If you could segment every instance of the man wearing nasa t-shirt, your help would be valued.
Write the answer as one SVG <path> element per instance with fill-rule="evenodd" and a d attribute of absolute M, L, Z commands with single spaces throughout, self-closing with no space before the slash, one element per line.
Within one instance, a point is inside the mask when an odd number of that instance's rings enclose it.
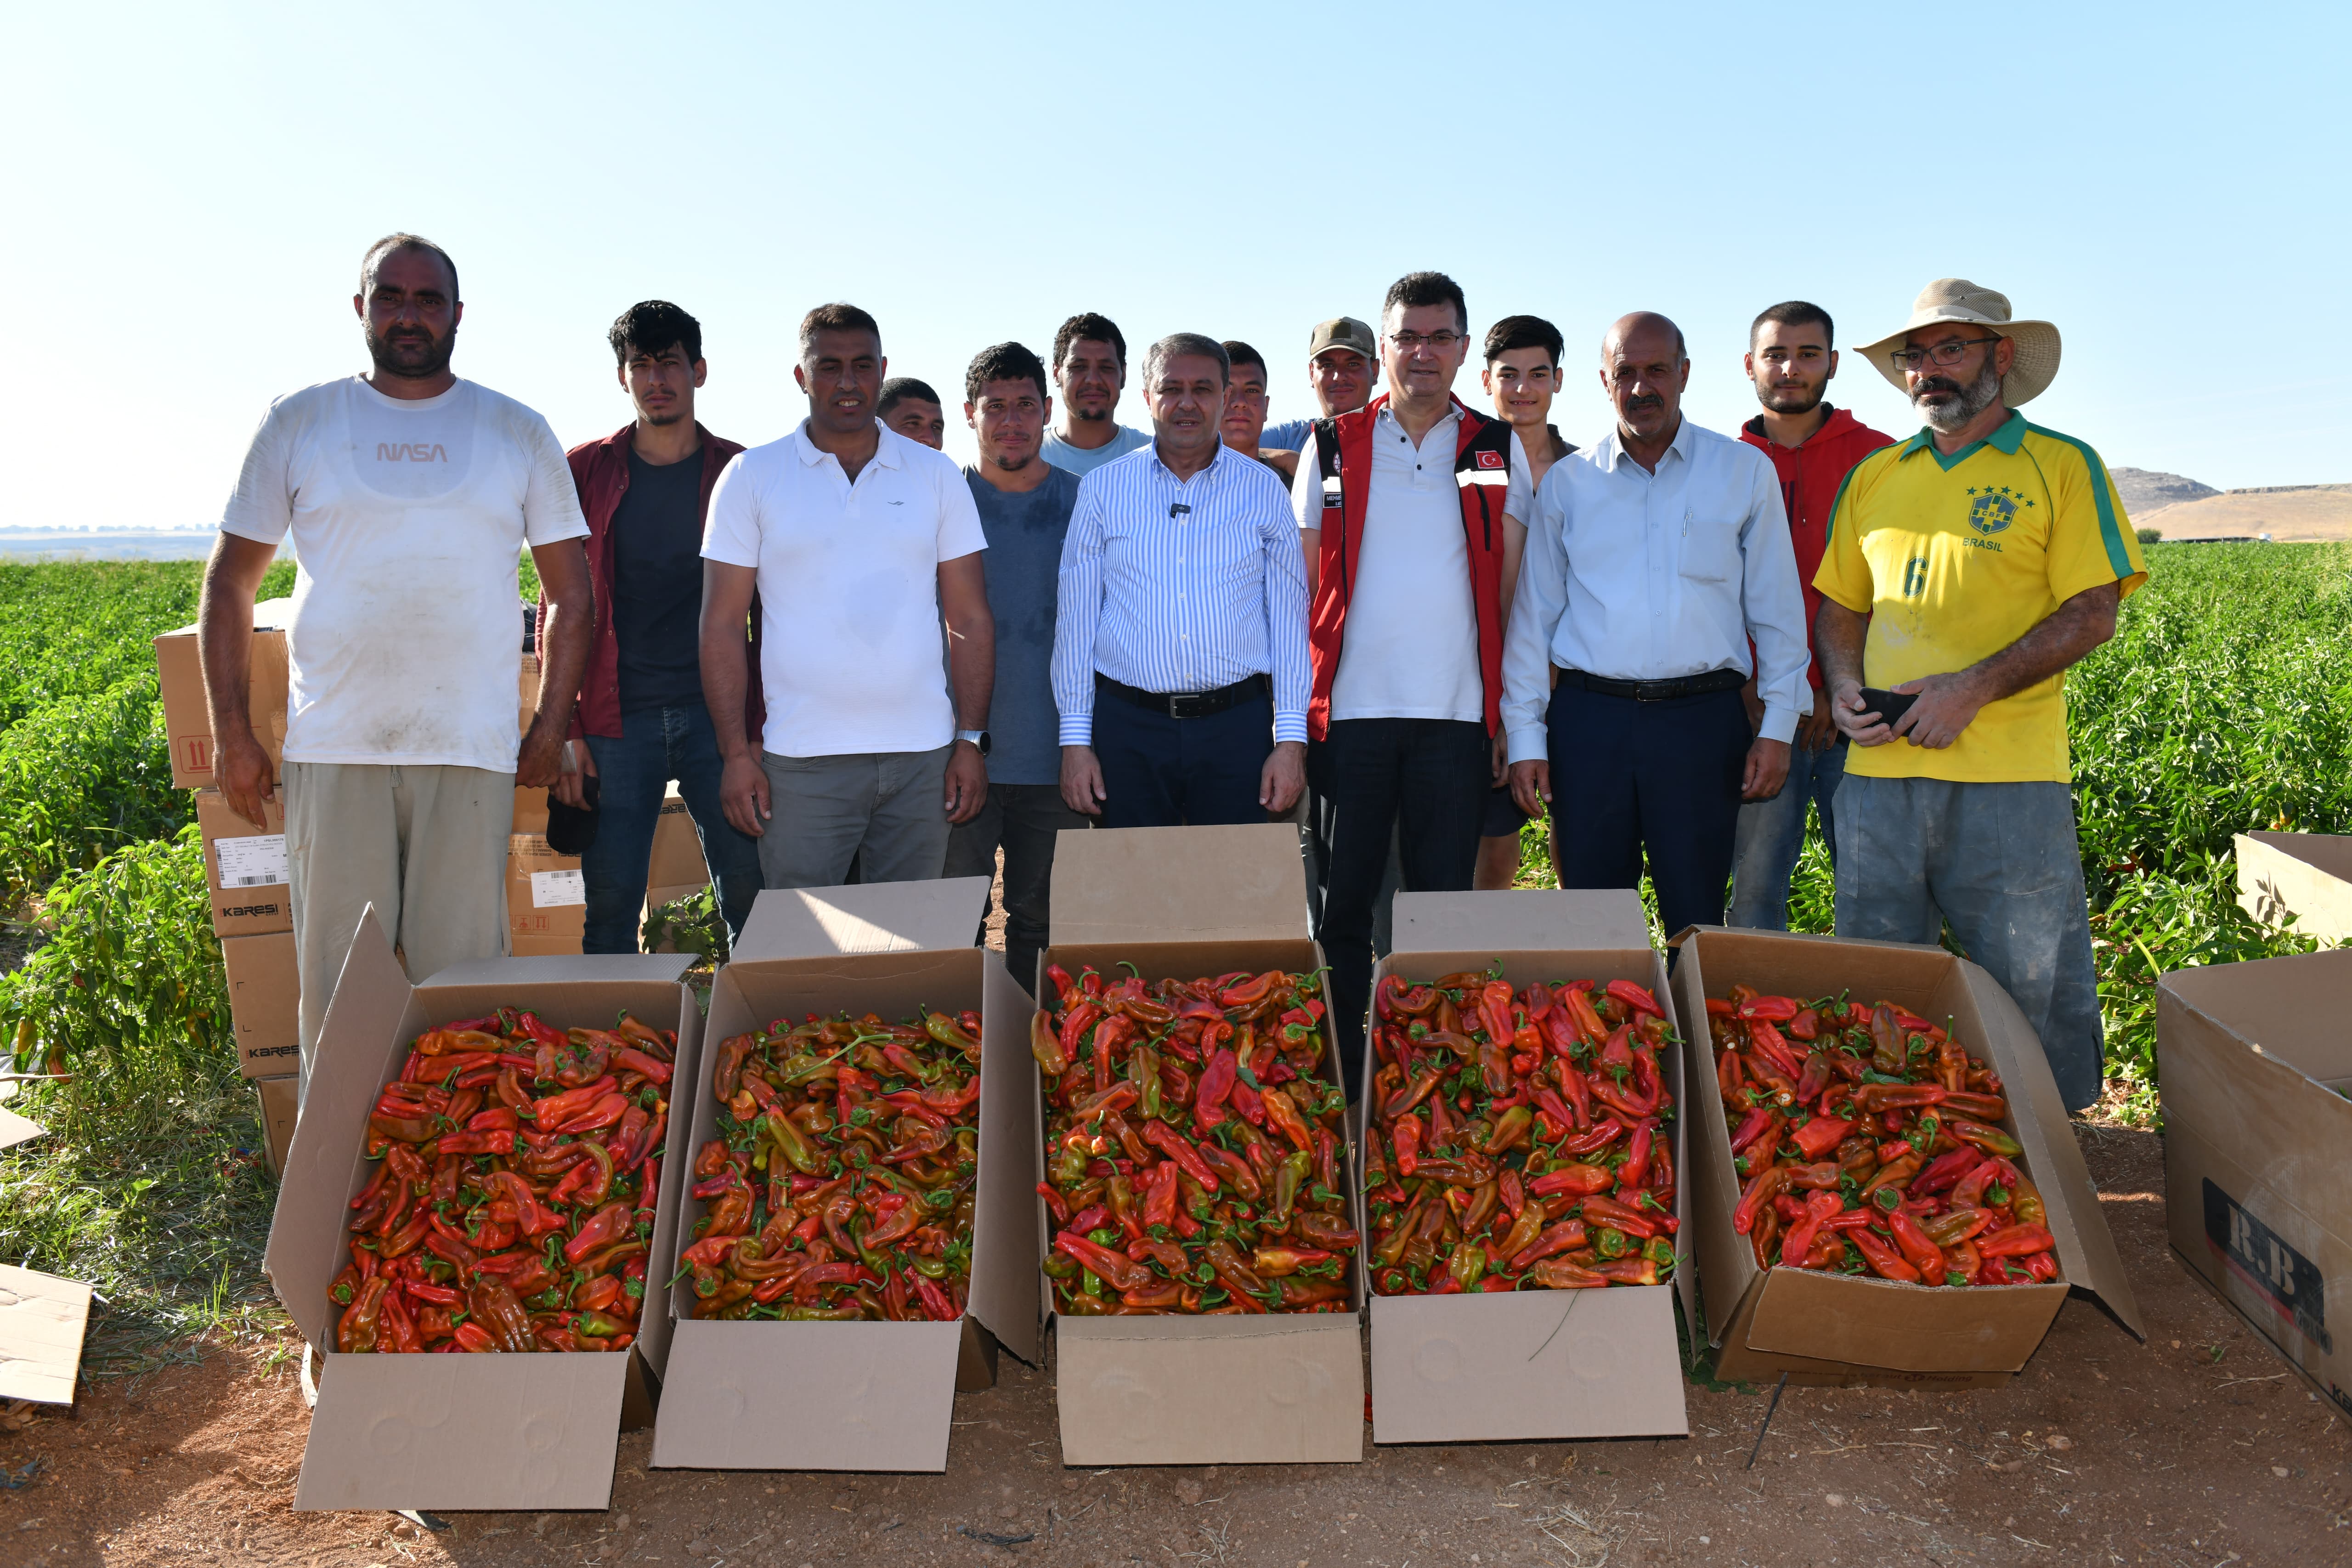
<path fill-rule="evenodd" d="M 371 904 L 413 976 L 506 952 L 505 864 L 515 787 L 551 785 L 585 664 L 593 618 L 583 520 L 563 451 L 541 415 L 448 370 L 462 307 L 454 261 L 429 240 L 397 233 L 369 247 L 354 302 L 374 366 L 368 373 L 298 391 L 274 403 L 250 444 L 205 576 L 199 636 L 220 788 L 229 806 L 258 826 L 273 792 L 268 756 L 252 732 L 247 699 L 254 596 L 281 542 L 290 536 L 299 567 L 289 639 L 291 672 L 284 755 L 285 823 L 300 987 L 299 1039 L 304 1074 L 361 913 Z M 521 661 L 517 559 L 528 544 L 545 594 L 538 711 L 519 749 L 514 710 Z"/>

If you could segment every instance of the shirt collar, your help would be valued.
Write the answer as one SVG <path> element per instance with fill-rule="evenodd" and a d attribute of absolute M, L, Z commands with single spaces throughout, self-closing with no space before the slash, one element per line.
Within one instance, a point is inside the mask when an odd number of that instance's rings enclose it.
<path fill-rule="evenodd" d="M 1974 453 L 1979 447 L 1990 446 L 2006 456 L 2014 456 L 2021 448 L 2027 424 L 2020 411 L 2012 409 L 2004 422 L 1989 436 L 1948 457 L 1936 453 L 1940 465 L 1948 469 Z M 1906 459 L 1923 449 L 1933 450 L 1935 431 L 1924 426 L 1916 436 L 1903 445 L 1900 457 Z"/>
<path fill-rule="evenodd" d="M 1195 479 L 1205 475 L 1213 475 L 1219 465 L 1240 459 L 1240 455 L 1224 445 L 1221 437 L 1210 463 L 1192 476 Z M 1181 484 L 1189 481 L 1179 479 L 1168 467 L 1158 452 L 1156 434 L 1146 447 L 1150 454 L 1150 463 L 1171 483 Z"/>
<path fill-rule="evenodd" d="M 896 448 L 908 440 L 877 420 L 878 437 L 877 450 L 873 461 L 891 469 L 904 468 L 902 454 Z M 805 416 L 793 432 L 797 454 L 804 466 L 817 466 L 834 456 L 814 446 L 809 436 L 809 421 Z"/>
<path fill-rule="evenodd" d="M 1607 472 L 1615 472 L 1622 453 L 1619 427 L 1613 421 L 1607 433 L 1593 448 L 1592 457 L 1597 467 Z M 1667 454 L 1679 455 L 1685 463 L 1689 462 L 1695 439 L 1693 423 L 1685 412 L 1681 416 L 1676 432 L 1667 449 Z"/>

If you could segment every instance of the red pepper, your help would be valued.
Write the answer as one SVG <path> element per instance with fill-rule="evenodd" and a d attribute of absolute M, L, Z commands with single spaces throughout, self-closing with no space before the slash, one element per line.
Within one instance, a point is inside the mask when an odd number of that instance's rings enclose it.
<path fill-rule="evenodd" d="M 1398 1118 L 1393 1131 L 1393 1144 L 1395 1154 L 1395 1167 L 1400 1176 L 1412 1177 L 1418 1170 L 1420 1144 L 1424 1132 L 1419 1115 L 1409 1113 Z"/>
<path fill-rule="evenodd" d="M 1844 1198 L 1835 1191 L 1814 1191 L 1805 1201 L 1802 1215 L 1789 1226 L 1782 1238 L 1781 1263 L 1786 1266 L 1807 1267 L 1813 1243 L 1824 1222 L 1842 1212 Z"/>
<path fill-rule="evenodd" d="M 1907 1261 L 1919 1271 L 1924 1283 L 1941 1284 L 1947 1273 L 1946 1261 L 1939 1247 L 1919 1226 L 1909 1212 L 1899 1206 L 1885 1216 L 1885 1223 Z"/>
<path fill-rule="evenodd" d="M 1626 1005 L 1639 1014 L 1645 1014 L 1661 1018 L 1664 1016 L 1664 1011 L 1650 990 L 1633 982 L 1623 980 L 1612 980 L 1606 986 L 1607 994 Z"/>
<path fill-rule="evenodd" d="M 1803 1065 L 1770 1020 L 1751 1017 L 1747 1020 L 1747 1027 L 1752 1047 L 1791 1081 L 1801 1076 Z"/>
<path fill-rule="evenodd" d="M 1749 1234 L 1759 1213 L 1787 1185 L 1788 1173 L 1786 1166 L 1769 1166 L 1751 1176 L 1735 1209 L 1733 1227 L 1737 1234 Z"/>
<path fill-rule="evenodd" d="M 1071 1230 L 1065 1230 L 1055 1236 L 1054 1248 L 1076 1260 L 1081 1267 L 1117 1290 L 1145 1289 L 1156 1279 L 1151 1271 Z"/>
<path fill-rule="evenodd" d="M 1865 1227 L 1846 1232 L 1846 1237 L 1855 1246 L 1873 1272 L 1884 1279 L 1909 1283 L 1920 1283 L 1920 1272 L 1903 1259 L 1894 1249 Z"/>
<path fill-rule="evenodd" d="M 1560 994 L 1557 1000 L 1574 1033 L 1588 1046 L 1598 1046 L 1607 1037 L 1609 1031 L 1595 1010 L 1586 991 L 1571 987 Z"/>
<path fill-rule="evenodd" d="M 1853 1130 L 1853 1123 L 1845 1120 L 1823 1116 L 1814 1118 L 1794 1131 L 1792 1141 L 1809 1162 L 1821 1160 L 1836 1148 Z"/>
<path fill-rule="evenodd" d="M 1674 1233 L 1678 1227 L 1678 1222 L 1672 1215 L 1648 1215 L 1606 1197 L 1588 1196 L 1581 1201 L 1580 1214 L 1587 1225 L 1612 1227 L 1628 1235 L 1645 1238 Z"/>
<path fill-rule="evenodd" d="M 1975 1244 L 1979 1254 L 1986 1258 L 2026 1257 L 2037 1252 L 2045 1252 L 2054 1248 L 2054 1239 L 2045 1226 L 2032 1224 L 2019 1224 L 1976 1237 Z"/>
<path fill-rule="evenodd" d="M 1527 1190 L 1535 1195 L 1547 1197 L 1562 1194 L 1584 1196 L 1605 1193 L 1614 1184 L 1615 1177 L 1608 1169 L 1596 1165 L 1579 1163 L 1558 1167 L 1540 1174 L 1527 1184 Z"/>
<path fill-rule="evenodd" d="M 1759 995 L 1748 999 L 1737 1005 L 1735 1011 L 1738 1017 L 1748 1020 L 1783 1022 L 1793 1019 L 1801 1010 L 1801 1004 L 1793 998 L 1780 995 L 1765 996 Z"/>
<path fill-rule="evenodd" d="M 1219 1179 L 1202 1160 L 1200 1151 L 1191 1142 L 1162 1121 L 1153 1120 L 1146 1123 L 1140 1134 L 1144 1141 L 1159 1148 L 1176 1163 L 1178 1166 L 1198 1184 L 1213 1193 L 1220 1190 Z"/>
<path fill-rule="evenodd" d="M 1226 1121 L 1225 1101 L 1237 1080 L 1238 1064 L 1233 1052 L 1220 1046 L 1206 1057 L 1200 1081 L 1195 1089 L 1193 1110 L 1193 1124 L 1204 1134 Z"/>
<path fill-rule="evenodd" d="M 510 1154 L 515 1149 L 517 1133 L 510 1130 L 444 1133 L 437 1142 L 438 1151 L 444 1154 L 480 1155 L 485 1154 Z"/>

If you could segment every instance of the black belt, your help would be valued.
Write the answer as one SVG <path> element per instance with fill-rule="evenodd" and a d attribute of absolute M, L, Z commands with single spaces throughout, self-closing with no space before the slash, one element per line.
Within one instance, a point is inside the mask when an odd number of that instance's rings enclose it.
<path fill-rule="evenodd" d="M 1180 693 L 1154 693 L 1119 682 L 1097 672 L 1097 691 L 1110 694 L 1136 706 L 1179 720 L 1212 716 L 1248 700 L 1271 694 L 1268 676 L 1257 673 L 1230 685 L 1208 691 Z"/>
<path fill-rule="evenodd" d="M 1651 680 L 1626 680 L 1595 676 L 1576 669 L 1560 668 L 1559 677 L 1559 684 L 1577 686 L 1592 692 L 1644 702 L 1662 701 L 1741 689 L 1749 679 L 1736 669 L 1721 669 L 1685 677 Z"/>

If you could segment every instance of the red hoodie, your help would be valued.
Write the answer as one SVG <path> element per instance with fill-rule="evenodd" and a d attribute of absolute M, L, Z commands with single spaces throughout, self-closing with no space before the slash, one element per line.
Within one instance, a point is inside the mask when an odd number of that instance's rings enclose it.
<path fill-rule="evenodd" d="M 1893 443 L 1893 438 L 1863 425 L 1847 410 L 1831 407 L 1823 426 L 1797 447 L 1780 447 L 1766 434 L 1760 415 L 1741 427 L 1740 438 L 1762 449 L 1773 463 L 1780 484 L 1803 595 L 1809 642 L 1823 597 L 1812 583 L 1825 551 L 1831 510 L 1848 473 L 1864 457 Z M 1822 684 L 1816 654 L 1809 664 L 1808 679 L 1817 690 Z"/>

